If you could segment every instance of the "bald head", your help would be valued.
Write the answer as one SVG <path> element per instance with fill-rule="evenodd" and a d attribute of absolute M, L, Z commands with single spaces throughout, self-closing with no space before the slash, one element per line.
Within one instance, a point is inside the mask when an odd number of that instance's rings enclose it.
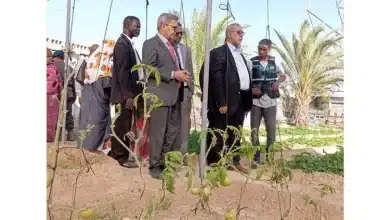
<path fill-rule="evenodd" d="M 227 26 L 225 33 L 226 41 L 232 44 L 237 47 L 240 46 L 244 35 L 243 29 L 241 25 L 237 23 L 234 23 Z"/>

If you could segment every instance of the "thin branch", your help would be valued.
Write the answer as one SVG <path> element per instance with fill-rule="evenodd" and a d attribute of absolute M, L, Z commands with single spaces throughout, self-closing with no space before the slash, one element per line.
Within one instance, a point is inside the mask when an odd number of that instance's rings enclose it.
<path fill-rule="evenodd" d="M 77 173 L 74 185 L 73 184 L 72 200 L 72 208 L 71 208 L 69 220 L 72 220 L 73 213 L 75 208 L 76 201 L 76 197 L 77 189 L 78 180 L 82 172 L 85 168 L 89 169 L 87 164 L 87 166 L 81 166 L 78 173 Z"/>
<path fill-rule="evenodd" d="M 58 150 L 71 149 L 76 149 L 81 151 L 85 162 L 87 166 L 87 171 L 85 172 L 89 172 L 90 169 L 95 176 L 95 173 L 90 163 L 85 154 L 84 150 L 80 147 L 62 147 Z"/>

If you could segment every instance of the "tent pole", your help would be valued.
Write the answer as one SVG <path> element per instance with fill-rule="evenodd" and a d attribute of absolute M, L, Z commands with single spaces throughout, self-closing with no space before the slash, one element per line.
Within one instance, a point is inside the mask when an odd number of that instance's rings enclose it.
<path fill-rule="evenodd" d="M 202 127 L 201 131 L 204 132 L 207 130 L 207 107 L 208 99 L 209 79 L 209 75 L 210 55 L 210 51 L 211 47 L 210 42 L 211 27 L 212 15 L 212 0 L 207 0 L 207 21 L 205 41 L 205 55 L 204 70 L 203 91 L 202 110 L 201 108 L 202 114 Z M 199 163 L 200 167 L 200 177 L 202 181 L 204 179 L 205 167 L 205 163 L 206 141 L 206 137 L 205 137 L 201 140 L 200 161 Z"/>
<path fill-rule="evenodd" d="M 70 43 L 70 28 L 71 8 L 71 0 L 67 0 L 67 5 L 66 24 L 66 32 L 65 51 L 65 62 L 64 85 L 66 84 L 66 80 L 69 74 L 70 74 L 69 67 L 69 63 Z M 64 92 L 63 102 L 64 102 L 63 108 L 63 112 L 62 131 L 61 135 L 62 140 L 61 141 L 63 145 L 65 142 L 66 123 L 67 103 L 67 92 Z M 62 89 L 67 90 L 66 86 Z"/>

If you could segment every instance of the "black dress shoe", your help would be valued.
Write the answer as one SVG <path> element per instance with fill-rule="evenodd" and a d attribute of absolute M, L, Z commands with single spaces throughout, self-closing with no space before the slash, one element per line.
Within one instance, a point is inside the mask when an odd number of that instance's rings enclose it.
<path fill-rule="evenodd" d="M 138 168 L 139 166 L 134 162 L 130 161 L 126 161 L 122 163 L 119 164 L 123 167 L 130 168 Z"/>
<path fill-rule="evenodd" d="M 149 170 L 150 176 L 155 179 L 161 180 L 162 179 L 161 174 L 162 172 L 160 168 L 159 167 L 157 168 L 153 168 Z"/>

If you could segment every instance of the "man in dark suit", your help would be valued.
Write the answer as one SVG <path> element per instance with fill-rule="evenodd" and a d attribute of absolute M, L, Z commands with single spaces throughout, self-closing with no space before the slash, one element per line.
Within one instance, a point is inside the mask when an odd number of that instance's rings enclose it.
<path fill-rule="evenodd" d="M 223 45 L 210 51 L 210 61 L 208 101 L 208 117 L 210 129 L 220 129 L 225 130 L 228 125 L 236 127 L 243 126 L 244 119 L 246 114 L 252 107 L 252 101 L 250 73 L 245 60 L 242 54 L 242 50 L 240 46 L 244 35 L 241 25 L 235 23 L 228 26 L 226 30 L 226 43 Z M 222 149 L 223 145 L 222 137 L 218 135 L 217 144 L 210 151 L 207 158 L 207 164 L 217 163 L 220 159 L 219 153 Z M 236 169 L 241 172 L 247 173 L 247 169 L 240 165 L 240 157 L 236 155 L 233 159 L 233 163 Z M 235 146 L 232 146 L 235 138 L 233 131 L 229 130 L 229 137 L 226 144 L 230 147 L 240 146 L 240 139 L 236 142 Z M 207 138 L 207 145 L 210 146 L 211 142 L 211 135 L 209 134 Z M 200 76 L 201 87 L 203 85 L 203 67 Z"/>
<path fill-rule="evenodd" d="M 143 45 L 142 54 L 144 63 L 156 67 L 160 74 L 161 82 L 157 87 L 155 79 L 151 78 L 147 81 L 148 92 L 157 96 L 163 102 L 162 106 L 153 110 L 151 114 L 149 137 L 150 141 L 149 162 L 150 175 L 154 178 L 161 179 L 161 173 L 164 168 L 164 154 L 170 151 L 176 151 L 180 150 L 180 134 L 181 112 L 181 103 L 183 96 L 184 82 L 189 82 L 188 72 L 180 67 L 180 62 L 173 44 L 174 39 L 178 25 L 178 16 L 167 13 L 162 13 L 158 19 L 158 31 L 157 35 L 145 41 Z"/>
<path fill-rule="evenodd" d="M 189 75 L 189 83 L 184 82 L 183 101 L 181 104 L 181 147 L 180 151 L 181 151 L 183 155 L 188 152 L 188 143 L 189 135 L 191 127 L 191 115 L 192 97 L 194 93 L 194 81 L 192 57 L 191 48 L 186 46 L 185 44 L 181 43 L 183 34 L 183 30 L 182 25 L 178 22 L 178 27 L 176 31 L 175 41 L 176 47 L 178 54 L 177 54 L 180 59 L 180 66 L 184 69 L 188 71 Z"/>
<path fill-rule="evenodd" d="M 131 16 L 127 16 L 123 22 L 123 32 L 116 42 L 114 50 L 112 78 L 111 103 L 115 105 L 120 103 L 121 107 L 120 115 L 116 121 L 114 130 L 116 134 L 126 146 L 130 147 L 130 139 L 124 137 L 131 129 L 134 104 L 133 101 L 134 97 L 142 92 L 142 86 L 136 82 L 144 79 L 143 69 L 135 72 L 131 72 L 131 68 L 135 65 L 141 63 L 141 60 L 132 42 L 133 37 L 138 37 L 140 33 L 140 21 L 137 17 Z M 130 156 L 129 160 L 129 151 L 122 146 L 113 136 L 111 139 L 111 150 L 108 154 L 117 161 L 121 166 L 129 168 L 135 168 L 138 166 Z M 118 107 L 114 110 L 118 113 Z"/>

